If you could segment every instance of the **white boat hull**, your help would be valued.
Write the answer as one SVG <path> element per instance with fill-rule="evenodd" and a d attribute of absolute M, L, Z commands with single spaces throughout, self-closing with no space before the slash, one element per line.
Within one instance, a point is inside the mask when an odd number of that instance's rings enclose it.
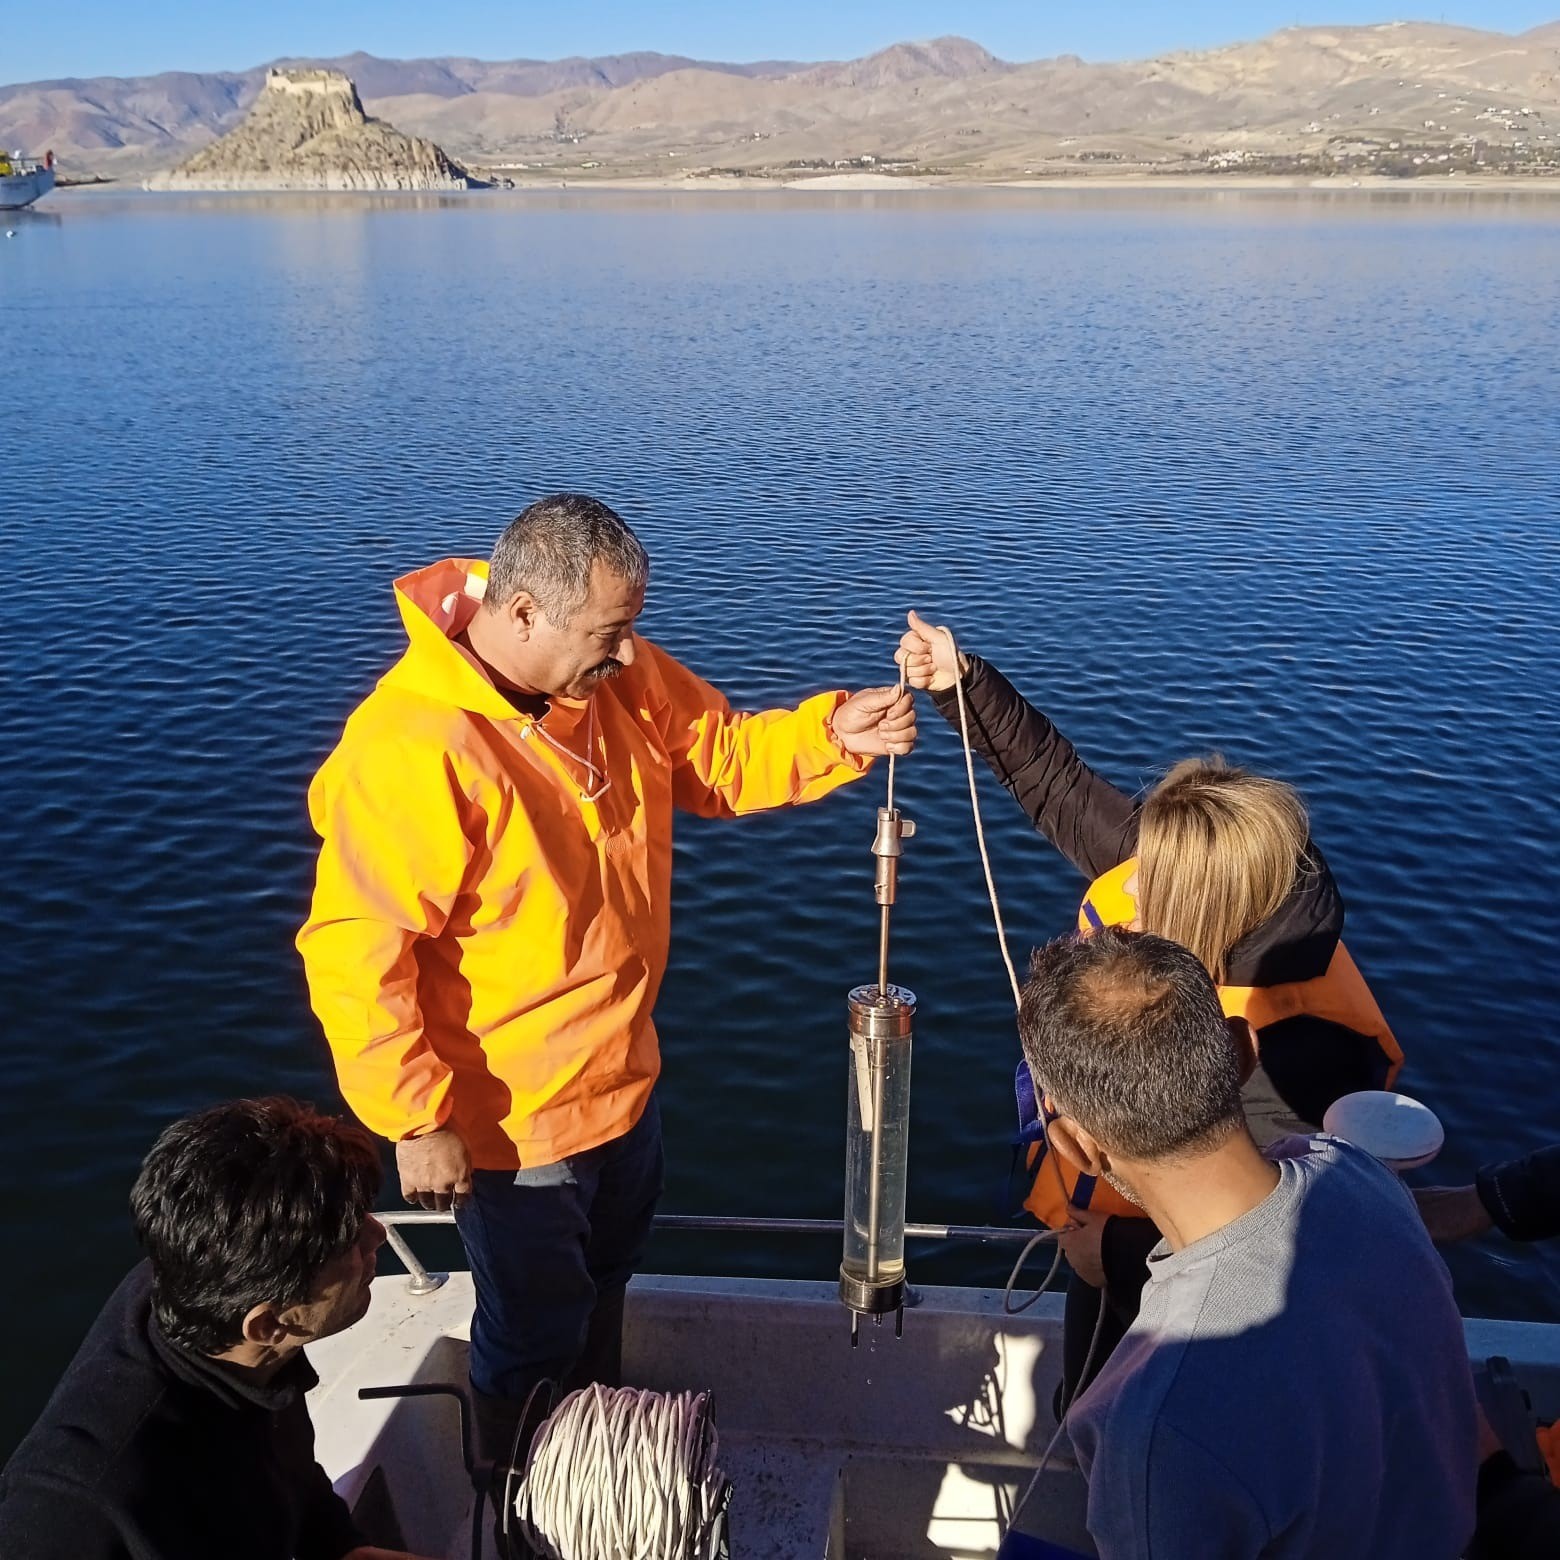
<path fill-rule="evenodd" d="M 51 169 L 43 168 L 27 172 L 0 174 L 0 210 L 14 210 L 29 206 L 48 193 L 55 187 L 55 175 Z"/>
<path fill-rule="evenodd" d="M 630 1286 L 625 1338 L 625 1380 L 658 1389 L 712 1389 L 722 1468 L 733 1479 L 732 1560 L 987 1560 L 994 1555 L 1054 1428 L 1051 1401 L 1060 1375 L 1062 1300 L 1049 1295 L 1021 1317 L 1006 1316 L 998 1292 L 951 1288 L 924 1288 L 896 1341 L 891 1325 L 865 1328 L 859 1349 L 850 1349 L 848 1321 L 831 1283 L 644 1276 Z M 358 1387 L 419 1382 L 464 1383 L 472 1297 L 470 1274 L 456 1273 L 435 1293 L 416 1298 L 400 1276 L 376 1281 L 374 1307 L 362 1324 L 309 1350 L 323 1383 L 311 1397 L 321 1462 L 377 1541 L 432 1556 L 465 1556 L 472 1495 L 460 1462 L 456 1408 L 443 1397 L 360 1402 Z M 1469 1320 L 1465 1327 L 1470 1357 L 1506 1354 L 1542 1418 L 1560 1417 L 1560 1327 Z M 1036 1499 L 1048 1540 L 1085 1555 L 1093 1552 L 1082 1525 L 1084 1488 L 1076 1469 L 1059 1456 Z"/>

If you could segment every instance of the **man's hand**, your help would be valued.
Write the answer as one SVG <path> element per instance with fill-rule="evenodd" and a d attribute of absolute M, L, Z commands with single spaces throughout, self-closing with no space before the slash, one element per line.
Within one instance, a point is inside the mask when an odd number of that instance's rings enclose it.
<path fill-rule="evenodd" d="M 907 619 L 910 628 L 902 637 L 895 659 L 904 668 L 908 685 L 919 690 L 943 691 L 953 686 L 959 674 L 967 670 L 967 658 L 958 655 L 951 632 L 947 628 L 929 624 L 912 610 Z"/>
<path fill-rule="evenodd" d="M 407 1549 L 382 1549 L 376 1544 L 360 1544 L 358 1549 L 348 1549 L 341 1560 L 427 1560 L 426 1555 L 415 1555 Z"/>
<path fill-rule="evenodd" d="M 913 749 L 917 736 L 914 700 L 909 691 L 890 686 L 863 690 L 850 697 L 834 714 L 831 723 L 836 740 L 847 752 L 860 756 L 905 755 Z"/>
<path fill-rule="evenodd" d="M 1424 1187 L 1412 1189 L 1412 1194 L 1431 1239 L 1438 1244 L 1454 1242 L 1483 1235 L 1493 1228 L 1493 1221 L 1478 1195 L 1477 1187 L 1471 1185 L 1462 1187 Z"/>
<path fill-rule="evenodd" d="M 1069 1205 L 1068 1214 L 1074 1228 L 1064 1231 L 1059 1238 L 1059 1243 L 1072 1269 L 1082 1281 L 1096 1288 L 1102 1288 L 1105 1283 L 1102 1248 L 1103 1234 L 1110 1215 Z"/>
<path fill-rule="evenodd" d="M 426 1557 L 420 1557 L 409 1552 L 390 1550 L 375 1546 L 360 1546 L 347 1553 L 341 1560 L 426 1560 Z"/>
<path fill-rule="evenodd" d="M 462 1205 L 472 1190 L 470 1155 L 464 1141 L 454 1129 L 446 1127 L 396 1144 L 396 1156 L 403 1198 L 408 1202 L 433 1211 L 445 1211 Z"/>

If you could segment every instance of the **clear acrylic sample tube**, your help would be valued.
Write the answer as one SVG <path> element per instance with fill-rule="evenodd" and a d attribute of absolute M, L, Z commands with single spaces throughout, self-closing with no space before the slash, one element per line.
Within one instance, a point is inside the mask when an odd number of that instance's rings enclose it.
<path fill-rule="evenodd" d="M 849 1061 L 843 1258 L 841 1268 L 841 1300 L 856 1313 L 878 1315 L 898 1310 L 903 1304 L 905 1221 L 912 1035 L 916 998 L 911 991 L 891 985 L 884 991 L 874 984 L 855 988 L 849 995 Z"/>

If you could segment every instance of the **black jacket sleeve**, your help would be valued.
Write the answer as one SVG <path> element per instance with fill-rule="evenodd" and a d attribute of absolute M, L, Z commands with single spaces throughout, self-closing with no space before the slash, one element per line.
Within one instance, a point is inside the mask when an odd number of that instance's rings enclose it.
<path fill-rule="evenodd" d="M 1477 1194 L 1495 1225 L 1513 1239 L 1523 1241 L 1543 1240 L 1560 1234 L 1560 1144 L 1555 1144 L 1518 1159 L 1482 1167 L 1476 1178 Z"/>
<path fill-rule="evenodd" d="M 0 1558 L 11 1560 L 173 1560 L 210 1555 L 215 1534 L 209 1522 L 209 1509 L 169 1496 L 164 1486 L 140 1501 L 122 1498 L 52 1472 L 32 1470 L 20 1477 L 7 1476 L 0 1484 Z M 308 1488 L 299 1491 L 296 1560 L 339 1560 L 367 1542 L 322 1469 L 316 1464 Z M 231 1518 L 242 1521 L 242 1513 L 229 1512 Z M 198 1481 L 199 1469 L 189 1475 Z"/>
<path fill-rule="evenodd" d="M 312 1423 L 300 1400 L 293 1411 L 306 1438 L 306 1453 L 312 1463 L 300 1478 L 297 1495 L 298 1532 L 296 1542 L 296 1560 L 338 1560 L 367 1542 L 344 1501 L 335 1491 L 329 1478 L 314 1456 L 314 1435 Z"/>
<path fill-rule="evenodd" d="M 93 1492 L 69 1479 L 47 1474 L 35 1474 L 23 1477 L 8 1477 L 0 1482 L 0 1555 L 7 1560 L 132 1560 L 136 1552 L 121 1523 L 95 1498 Z"/>
<path fill-rule="evenodd" d="M 1085 877 L 1093 878 L 1119 864 L 1136 849 L 1136 808 L 1131 799 L 1093 771 L 1047 717 L 1027 702 L 998 670 L 972 655 L 964 684 L 972 747 L 980 753 L 1035 826 Z M 959 719 L 956 690 L 933 693 L 935 707 L 958 729 Z"/>
<path fill-rule="evenodd" d="M 335 1492 L 325 1472 L 316 1463 L 311 1486 L 306 1493 L 300 1514 L 301 1522 L 297 1548 L 297 1560 L 339 1560 L 367 1542 L 355 1523 L 346 1504 Z"/>

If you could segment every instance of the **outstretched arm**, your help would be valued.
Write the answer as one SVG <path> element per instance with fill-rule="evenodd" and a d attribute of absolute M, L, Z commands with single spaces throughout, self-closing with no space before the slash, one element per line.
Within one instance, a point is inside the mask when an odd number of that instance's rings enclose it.
<path fill-rule="evenodd" d="M 1415 1188 L 1414 1197 L 1433 1239 L 1448 1242 L 1481 1235 L 1498 1226 L 1513 1241 L 1538 1241 L 1560 1236 L 1560 1145 L 1551 1145 L 1521 1158 L 1485 1165 L 1478 1172 L 1474 1185 Z"/>
<path fill-rule="evenodd" d="M 684 810 L 707 816 L 732 816 L 817 799 L 864 773 L 874 756 L 911 751 L 916 736 L 912 696 L 892 688 L 870 689 L 849 697 L 839 691 L 816 695 L 795 708 L 751 714 L 733 712 L 722 694 L 659 649 L 645 645 L 640 653 L 653 655 L 663 703 L 656 714 L 674 767 L 674 801 Z"/>
<path fill-rule="evenodd" d="M 910 686 L 929 691 L 938 710 L 958 729 L 959 719 L 956 678 L 962 676 L 971 743 L 1033 823 L 1083 875 L 1092 878 L 1120 863 L 1136 849 L 1136 809 L 1131 799 L 1091 769 L 1045 715 L 1024 700 L 1002 674 L 975 655 L 957 654 L 949 630 L 929 624 L 911 611 L 898 655 Z"/>

